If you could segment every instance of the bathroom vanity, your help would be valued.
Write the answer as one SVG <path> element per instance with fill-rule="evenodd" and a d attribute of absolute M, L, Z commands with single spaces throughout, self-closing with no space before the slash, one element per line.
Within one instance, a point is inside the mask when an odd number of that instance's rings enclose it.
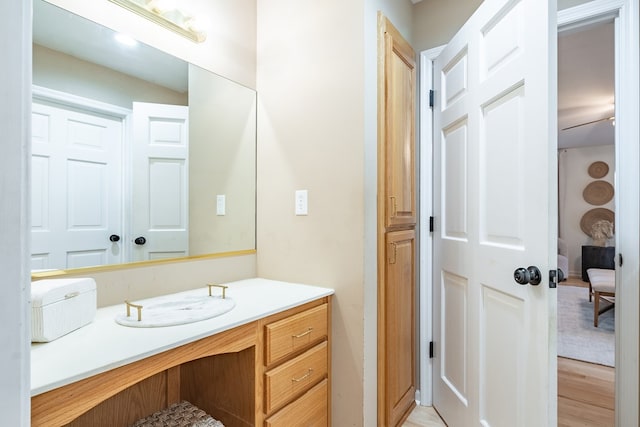
<path fill-rule="evenodd" d="M 255 278 L 227 284 L 226 295 L 237 303 L 233 310 L 211 319 L 170 327 L 138 328 L 119 325 L 113 319 L 125 309 L 124 305 L 101 308 L 91 324 L 49 343 L 32 345 L 31 373 L 32 377 L 32 426 L 129 426 L 137 420 L 177 402 L 187 400 L 230 427 L 239 426 L 330 426 L 331 289 Z"/>

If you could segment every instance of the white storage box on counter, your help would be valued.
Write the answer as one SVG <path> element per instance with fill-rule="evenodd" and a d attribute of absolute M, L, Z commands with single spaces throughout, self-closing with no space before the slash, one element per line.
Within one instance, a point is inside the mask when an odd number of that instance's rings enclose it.
<path fill-rule="evenodd" d="M 97 305 L 96 296 L 96 284 L 93 278 L 70 278 L 66 279 L 48 279 L 31 282 L 32 328 L 32 342 L 48 342 L 56 339 L 91 322 L 95 317 Z"/>

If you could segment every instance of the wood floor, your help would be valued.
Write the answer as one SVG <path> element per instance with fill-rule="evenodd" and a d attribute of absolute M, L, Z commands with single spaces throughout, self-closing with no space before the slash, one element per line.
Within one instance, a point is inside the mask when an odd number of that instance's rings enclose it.
<path fill-rule="evenodd" d="M 589 427 L 605 427 L 614 425 L 614 382 L 615 372 L 614 368 L 558 357 L 558 427 L 572 427 L 576 426 Z"/>
<path fill-rule="evenodd" d="M 605 427 L 614 426 L 614 368 L 558 357 L 558 427 Z M 402 427 L 436 427 L 445 425 L 433 408 L 417 406 Z"/>
<path fill-rule="evenodd" d="M 614 404 L 615 372 L 614 368 L 558 357 L 558 427 L 565 427 L 582 426 L 589 427 L 605 427 L 614 425 Z M 570 277 L 560 285 L 588 287 L 588 283 L 583 281 L 578 277 Z"/>

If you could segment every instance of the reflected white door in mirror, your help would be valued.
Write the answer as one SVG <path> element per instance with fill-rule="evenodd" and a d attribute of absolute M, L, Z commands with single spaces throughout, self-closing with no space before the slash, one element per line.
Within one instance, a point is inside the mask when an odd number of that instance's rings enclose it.
<path fill-rule="evenodd" d="M 135 102 L 133 111 L 56 91 L 35 87 L 34 91 L 32 125 L 32 269 L 67 269 L 155 259 L 188 256 L 188 107 Z M 133 135 L 129 130 L 129 122 L 133 123 Z"/>
<path fill-rule="evenodd" d="M 133 107 L 132 177 L 131 182 L 133 187 L 132 208 L 132 250 L 131 261 L 140 261 L 189 256 L 189 230 L 188 225 L 189 211 L 188 158 L 189 160 L 188 107 L 184 106 L 134 102 Z"/>

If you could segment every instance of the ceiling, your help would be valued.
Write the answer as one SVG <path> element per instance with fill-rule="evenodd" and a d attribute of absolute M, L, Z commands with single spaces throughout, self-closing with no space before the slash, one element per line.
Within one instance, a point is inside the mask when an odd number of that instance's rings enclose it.
<path fill-rule="evenodd" d="M 608 117 L 614 116 L 614 24 L 611 20 L 560 32 L 558 36 L 558 148 L 566 148 L 614 144 L 614 128 L 611 121 L 604 121 L 567 130 L 562 129 L 579 124 Z M 113 32 L 46 2 L 34 0 L 34 43 L 65 52 L 78 58 L 113 68 L 121 72 L 182 92 L 187 92 L 187 63 L 141 43 L 128 48 L 113 41 Z M 123 56 L 128 55 L 129 60 L 114 64 L 112 59 Z M 137 67 L 141 63 L 155 65 Z M 104 40 L 100 43 L 90 42 L 97 39 Z M 75 31 L 64 31 L 71 27 Z"/>
<path fill-rule="evenodd" d="M 614 128 L 612 121 L 607 120 L 566 130 L 562 129 L 591 121 L 614 116 L 614 25 L 612 21 L 588 25 L 558 33 L 558 148 L 569 148 L 587 146 L 608 145 L 614 143 Z"/>
<path fill-rule="evenodd" d="M 171 89 L 183 93 L 187 92 L 188 63 L 156 49 L 138 42 L 133 46 L 125 46 L 114 39 L 115 32 L 107 28 L 44 1 L 36 0 L 33 4 L 33 42 L 50 49 L 60 51 L 77 58 L 104 66 L 115 70 Z M 116 62 L 116 58 L 123 58 L 123 60 Z"/>

